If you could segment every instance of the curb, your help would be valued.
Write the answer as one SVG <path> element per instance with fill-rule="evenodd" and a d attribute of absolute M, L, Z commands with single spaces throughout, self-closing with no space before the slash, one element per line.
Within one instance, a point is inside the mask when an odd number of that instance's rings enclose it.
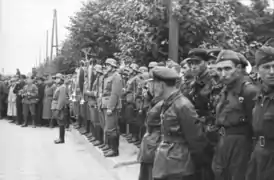
<path fill-rule="evenodd" d="M 94 158 L 105 168 L 106 168 L 111 175 L 117 180 L 126 180 L 130 179 L 132 180 L 136 180 L 138 179 L 139 171 L 139 164 L 132 164 L 132 165 L 115 168 L 121 164 L 125 163 L 130 160 L 134 160 L 137 159 L 137 154 L 134 153 L 138 151 L 138 148 L 130 144 L 126 144 L 127 148 L 133 151 L 133 153 L 128 155 L 128 157 L 125 157 L 125 160 L 121 160 L 119 157 L 109 158 L 104 157 L 103 152 L 97 147 L 93 146 L 93 144 L 89 142 L 86 136 L 80 134 L 76 129 L 72 128 L 71 129 L 70 134 L 72 135 L 74 139 L 82 144 L 84 144 L 88 151 L 92 156 Z M 121 141 L 127 141 L 122 137 L 120 137 Z"/>

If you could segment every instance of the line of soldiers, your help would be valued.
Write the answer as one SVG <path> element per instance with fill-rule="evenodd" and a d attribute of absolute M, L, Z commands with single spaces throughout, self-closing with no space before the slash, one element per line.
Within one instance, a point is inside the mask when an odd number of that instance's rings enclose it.
<path fill-rule="evenodd" d="M 273 165 L 273 143 L 272 123 L 274 116 L 272 108 L 274 75 L 274 49 L 268 41 L 256 54 L 256 67 L 260 76 L 260 82 L 254 82 L 255 78 L 247 73 L 250 64 L 242 54 L 229 50 L 216 50 L 194 49 L 190 51 L 188 57 L 179 65 L 168 60 L 165 67 L 155 62 L 151 62 L 148 68 L 144 67 L 140 68 L 135 64 L 119 69 L 117 63 L 114 59 L 107 59 L 105 68 L 91 60 L 87 67 L 83 60 L 76 76 L 80 87 L 75 86 L 71 99 L 73 103 L 73 114 L 77 121 L 75 127 L 79 129 L 81 133 L 86 135 L 93 144 L 101 149 L 107 158 L 119 155 L 119 136 L 122 135 L 141 148 L 137 160 L 141 163 L 139 180 L 156 179 L 175 180 L 179 179 L 226 180 L 267 180 L 272 178 L 274 174 Z M 83 85 L 79 84 L 80 79 L 85 79 Z M 178 71 L 183 71 L 182 77 Z"/>

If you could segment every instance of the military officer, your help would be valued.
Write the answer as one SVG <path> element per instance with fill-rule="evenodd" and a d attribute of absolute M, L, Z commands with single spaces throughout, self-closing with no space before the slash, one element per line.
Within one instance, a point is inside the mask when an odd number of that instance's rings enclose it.
<path fill-rule="evenodd" d="M 38 89 L 36 85 L 34 83 L 33 85 L 33 80 L 29 78 L 26 84 L 22 90 L 22 93 L 21 93 L 23 97 L 22 104 L 23 102 L 23 109 L 24 123 L 22 126 L 22 127 L 26 127 L 28 124 L 28 115 L 30 111 L 32 122 L 33 128 L 37 127 L 36 126 L 36 116 L 35 118 L 36 113 L 35 110 L 36 112 L 35 106 L 37 102 L 38 93 Z"/>
<path fill-rule="evenodd" d="M 269 180 L 273 179 L 274 175 L 274 156 L 273 152 L 274 148 L 274 135 L 273 131 L 274 127 L 274 46 L 270 45 L 266 44 L 258 50 L 255 55 L 255 60 L 262 83 L 262 85 L 259 89 L 259 91 L 255 99 L 255 106 L 253 110 L 253 120 L 252 122 L 253 126 L 254 136 L 257 142 L 253 152 L 252 151 L 251 159 L 249 163 L 247 172 L 246 176 L 246 180 Z"/>
<path fill-rule="evenodd" d="M 69 104 L 68 102 L 69 98 L 68 89 L 64 83 L 64 81 L 63 77 L 58 76 L 56 80 L 56 81 L 59 85 L 54 93 L 53 97 L 53 101 L 56 101 L 54 109 L 53 107 L 53 112 L 54 116 L 56 119 L 59 126 L 59 138 L 53 142 L 56 144 L 60 144 L 65 143 L 65 129 L 66 121 L 68 117 L 68 110 L 69 112 L 68 105 Z"/>
<path fill-rule="evenodd" d="M 219 128 L 220 138 L 217 145 L 212 165 L 216 180 L 223 179 L 229 179 L 240 180 L 245 179 L 245 175 L 248 162 L 252 148 L 252 129 L 251 125 L 252 115 L 252 110 L 254 106 L 253 98 L 256 96 L 257 90 L 255 86 L 244 79 L 242 71 L 247 66 L 246 62 L 241 60 L 237 52 L 229 50 L 224 50 L 220 52 L 216 61 L 216 68 L 220 78 L 220 82 L 226 84 L 221 93 L 219 101 L 216 107 L 216 124 Z"/>
<path fill-rule="evenodd" d="M 120 108 L 121 110 L 121 103 L 120 99 L 122 94 L 122 80 L 121 76 L 117 71 L 117 64 L 116 60 L 110 58 L 106 60 L 106 75 L 103 81 L 102 107 L 104 115 L 105 123 L 105 128 L 104 130 L 108 145 L 110 149 L 109 151 L 106 151 L 105 156 L 108 157 L 118 156 L 119 154 L 119 140 L 118 113 Z"/>
<path fill-rule="evenodd" d="M 204 136 L 201 133 L 201 128 L 194 123 L 198 120 L 198 116 L 193 105 L 176 87 L 176 82 L 180 75 L 175 70 L 164 67 L 156 67 L 152 70 L 154 90 L 154 97 L 162 97 L 164 100 L 161 110 L 161 127 L 162 139 L 160 144 L 156 151 L 153 169 L 153 179 L 170 180 L 181 180 L 196 179 L 196 167 L 199 167 L 204 161 L 203 151 L 205 150 L 206 140 Z"/>

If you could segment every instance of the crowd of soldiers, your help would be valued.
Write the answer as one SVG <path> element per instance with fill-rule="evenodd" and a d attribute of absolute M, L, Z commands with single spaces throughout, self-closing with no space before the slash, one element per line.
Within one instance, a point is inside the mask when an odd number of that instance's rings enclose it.
<path fill-rule="evenodd" d="M 274 117 L 273 105 L 274 65 L 274 47 L 271 39 L 255 53 L 255 67 L 251 70 L 249 61 L 241 54 L 232 50 L 210 49 L 194 49 L 189 52 L 188 57 L 179 64 L 169 60 L 164 63 L 150 62 L 148 67 L 138 65 L 134 63 L 126 66 L 119 66 L 115 59 L 108 58 L 102 66 L 94 60 L 82 61 L 73 75 L 66 75 L 58 74 L 43 83 L 41 78 L 37 78 L 37 85 L 33 85 L 33 79 L 22 80 L 16 84 L 13 91 L 16 95 L 17 118 L 21 110 L 24 119 L 23 126 L 27 125 L 29 113 L 32 118 L 33 126 L 37 124 L 36 118 L 42 114 L 42 119 L 57 120 L 59 127 L 59 138 L 54 142 L 58 144 L 65 142 L 65 129 L 70 123 L 92 143 L 103 151 L 105 157 L 119 156 L 119 138 L 122 136 L 139 148 L 138 161 L 140 165 L 139 180 L 271 180 L 274 176 L 274 157 L 273 153 L 274 143 L 273 123 Z M 0 96 L 3 97 L 2 88 L 3 81 L 0 85 Z M 39 96 L 39 83 L 44 94 Z M 51 112 L 44 117 L 44 109 Z M 23 121 L 18 118 L 16 123 L 20 124 Z M 46 84 L 43 88 L 41 84 Z"/>

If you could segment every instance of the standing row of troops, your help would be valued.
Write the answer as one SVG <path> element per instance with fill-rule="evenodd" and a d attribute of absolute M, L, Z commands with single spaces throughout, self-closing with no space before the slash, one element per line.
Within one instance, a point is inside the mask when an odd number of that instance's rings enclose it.
<path fill-rule="evenodd" d="M 69 84 L 60 74 L 56 77 L 56 81 L 59 86 L 53 93 L 51 107 L 54 118 L 58 120 L 60 137 L 55 143 L 64 143 L 65 126 L 68 122 L 68 113 L 76 120 L 75 127 L 88 137 L 89 141 L 101 149 L 106 157 L 119 156 L 119 135 L 125 136 L 128 141 L 140 147 L 138 158 L 140 165 L 139 180 L 244 180 L 269 180 L 274 178 L 274 156 L 273 152 L 274 144 L 273 122 L 274 118 L 273 104 L 274 68 L 274 48 L 269 41 L 256 52 L 255 58 L 256 68 L 260 77 L 260 82 L 255 82 L 246 72 L 248 62 L 242 54 L 229 50 L 216 50 L 194 49 L 189 52 L 188 57 L 179 65 L 171 61 L 164 64 L 151 62 L 148 68 L 132 64 L 128 67 L 119 68 L 116 59 L 106 59 L 104 67 L 91 60 L 87 66 L 83 60 Z M 34 107 L 37 90 L 30 79 L 20 93 L 27 102 L 24 102 L 25 116 L 29 112 L 35 116 Z M 179 71 L 183 72 L 181 77 Z"/>
<path fill-rule="evenodd" d="M 72 91 L 73 113 L 77 121 L 76 126 L 82 134 L 87 134 L 88 139 L 96 146 L 102 149 L 106 158 L 119 155 L 119 135 L 124 133 L 128 140 L 138 146 L 141 140 L 139 156 L 140 168 L 139 180 L 161 179 L 162 180 L 269 180 L 274 178 L 274 135 L 273 131 L 274 111 L 273 101 L 274 69 L 274 49 L 268 41 L 264 46 L 257 51 L 255 58 L 256 68 L 260 77 L 260 82 L 254 82 L 254 78 L 250 77 L 246 71 L 249 64 L 245 57 L 241 54 L 230 50 L 216 50 L 194 49 L 190 51 L 188 57 L 179 65 L 175 63 L 169 62 L 164 66 L 155 62 L 150 63 L 148 69 L 134 64 L 119 70 L 115 59 L 106 59 L 105 68 L 91 61 L 85 77 L 85 64 L 81 61 L 81 66 L 78 70 L 77 76 L 79 87 Z M 181 78 L 179 73 L 181 66 L 184 72 Z M 85 83 L 81 86 L 80 79 L 86 79 Z M 129 128 L 125 128 L 127 124 Z"/>

